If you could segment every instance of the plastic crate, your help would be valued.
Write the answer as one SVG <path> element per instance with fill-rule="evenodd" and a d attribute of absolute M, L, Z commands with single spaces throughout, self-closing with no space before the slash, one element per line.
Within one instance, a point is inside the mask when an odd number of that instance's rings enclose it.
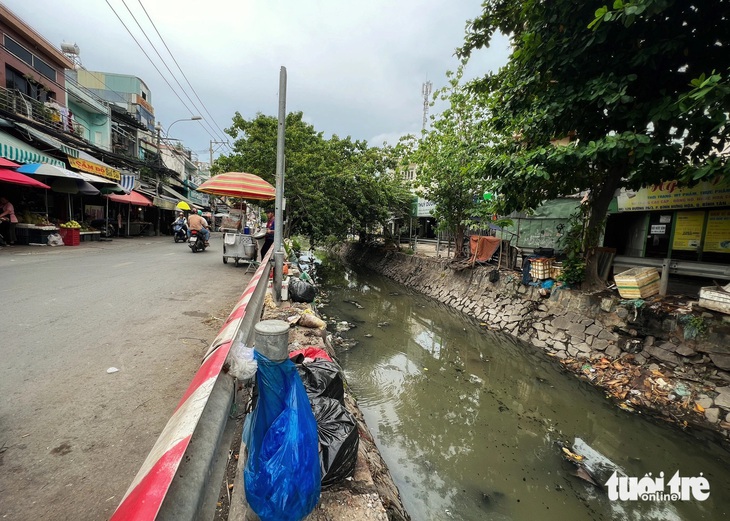
<path fill-rule="evenodd" d="M 551 278 L 552 264 L 553 260 L 544 258 L 542 259 L 532 259 L 531 262 L 530 273 L 533 279 L 546 279 Z"/>
<path fill-rule="evenodd" d="M 59 228 L 59 233 L 63 240 L 65 246 L 78 246 L 80 243 L 80 230 L 77 228 Z"/>
<path fill-rule="evenodd" d="M 660 277 L 656 268 L 646 267 L 641 268 L 633 268 L 614 276 L 614 280 L 621 298 L 630 299 L 646 298 L 659 293 L 659 283 Z"/>

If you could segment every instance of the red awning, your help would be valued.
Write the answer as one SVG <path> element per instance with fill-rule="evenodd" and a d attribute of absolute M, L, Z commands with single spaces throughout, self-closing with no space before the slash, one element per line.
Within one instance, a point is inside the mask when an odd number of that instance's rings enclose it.
<path fill-rule="evenodd" d="M 153 204 L 149 199 L 135 191 L 131 191 L 128 195 L 122 195 L 112 194 L 108 195 L 109 200 L 120 203 L 131 204 L 137 206 L 152 206 Z"/>
<path fill-rule="evenodd" d="M 9 169 L 0 167 L 0 181 L 14 184 L 46 189 L 50 189 L 51 187 L 31 177 Z"/>

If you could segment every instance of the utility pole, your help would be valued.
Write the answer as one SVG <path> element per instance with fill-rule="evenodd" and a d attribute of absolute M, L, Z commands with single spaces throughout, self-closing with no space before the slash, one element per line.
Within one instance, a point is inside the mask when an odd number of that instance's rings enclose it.
<path fill-rule="evenodd" d="M 213 155 L 214 151 L 213 145 L 228 145 L 228 141 L 217 141 L 211 140 L 210 143 L 209 154 L 210 152 L 210 159 L 209 172 L 211 168 L 212 169 L 214 159 Z M 220 148 L 216 148 L 216 152 L 218 149 Z"/>
<path fill-rule="evenodd" d="M 212 175 L 211 172 L 214 160 L 213 154 L 214 150 L 213 146 L 215 145 L 217 146 L 216 150 L 219 150 L 219 146 L 228 145 L 228 141 L 217 141 L 211 140 L 209 150 L 210 157 L 209 170 L 209 175 Z M 212 217 L 213 225 L 213 229 L 215 226 L 215 216 Z M 217 206 L 215 209 L 211 206 L 212 213 L 215 214 L 215 210 L 217 210 Z M 215 200 L 211 198 L 212 202 Z"/>
<path fill-rule="evenodd" d="M 274 241 L 273 245 L 274 251 L 274 268 L 273 287 L 276 301 L 280 302 L 283 277 L 284 252 L 282 247 L 283 239 L 283 200 L 285 157 L 285 133 L 287 70 L 283 65 L 280 69 L 279 84 L 279 99 L 276 168 L 275 215 Z"/>
<path fill-rule="evenodd" d="M 155 172 L 156 178 L 155 193 L 156 197 L 160 195 L 160 187 L 161 183 L 160 176 L 160 169 L 164 164 L 161 153 L 161 130 L 162 128 L 159 122 L 156 123 L 155 129 L 157 133 L 156 140 L 156 146 L 158 153 L 158 167 Z M 156 208 L 157 217 L 156 236 L 160 236 L 161 234 L 160 226 L 161 220 L 161 212 L 159 208 Z"/>
<path fill-rule="evenodd" d="M 427 118 L 429 106 L 429 100 L 432 89 L 432 82 L 426 81 L 422 86 L 422 92 L 424 100 L 423 103 L 423 114 L 422 129 L 424 132 L 427 124 Z"/>

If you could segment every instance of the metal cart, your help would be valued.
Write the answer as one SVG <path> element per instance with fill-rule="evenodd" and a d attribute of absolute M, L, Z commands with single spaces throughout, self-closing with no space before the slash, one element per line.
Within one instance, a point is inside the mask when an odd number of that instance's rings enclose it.
<path fill-rule="evenodd" d="M 256 262 L 257 248 L 256 242 L 252 235 L 243 233 L 224 233 L 223 240 L 223 263 L 227 265 L 229 257 L 233 259 L 237 267 L 240 261 L 244 261 L 250 263 Z"/>

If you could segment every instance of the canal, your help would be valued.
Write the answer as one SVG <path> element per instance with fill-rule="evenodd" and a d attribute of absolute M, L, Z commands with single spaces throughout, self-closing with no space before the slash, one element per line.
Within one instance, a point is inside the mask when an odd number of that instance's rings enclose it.
<path fill-rule="evenodd" d="M 716 444 L 622 410 L 609 403 L 599 391 L 560 369 L 559 362 L 507 335 L 487 330 L 480 323 L 372 272 L 350 270 L 330 261 L 318 266 L 317 275 L 327 303 L 321 310 L 335 336 L 336 350 L 347 379 L 413 520 L 558 520 L 726 520 L 730 515 L 730 454 Z M 667 484 L 677 471 L 681 477 L 706 478 L 710 496 L 701 501 L 692 496 L 686 500 L 610 501 L 605 483 L 614 469 L 628 477 L 663 477 Z M 586 474 L 578 470 L 562 447 L 581 457 L 591 472 Z"/>

